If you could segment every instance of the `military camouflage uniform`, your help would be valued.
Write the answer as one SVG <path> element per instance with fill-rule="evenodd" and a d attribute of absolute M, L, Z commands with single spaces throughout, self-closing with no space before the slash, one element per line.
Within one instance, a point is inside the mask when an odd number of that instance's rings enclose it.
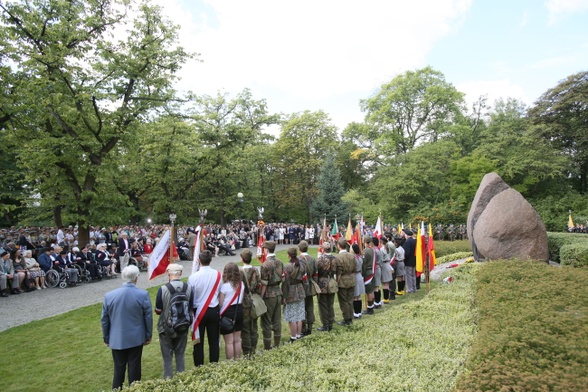
<path fill-rule="evenodd" d="M 261 288 L 260 275 L 257 269 L 253 267 L 242 269 L 243 275 L 243 280 L 245 284 L 245 293 L 243 299 L 243 315 L 244 313 L 243 327 L 241 332 L 242 350 L 245 356 L 252 354 L 255 354 L 258 341 L 258 322 L 256 318 L 254 319 L 251 318 L 251 308 L 252 306 L 251 293 L 261 294 Z M 245 283 L 245 278 L 248 281 Z"/>
<path fill-rule="evenodd" d="M 335 256 L 328 254 L 323 254 L 317 259 L 318 283 L 321 290 L 318 296 L 319 306 L 319 314 L 323 325 L 323 329 L 330 330 L 335 322 L 334 312 L 334 302 L 335 294 L 329 294 L 327 291 L 328 281 L 333 278 L 336 273 L 337 263 Z"/>
<path fill-rule="evenodd" d="M 267 308 L 267 312 L 261 316 L 261 321 L 264 345 L 264 349 L 271 349 L 272 345 L 272 330 L 274 337 L 274 346 L 279 346 L 281 335 L 281 314 L 282 296 L 281 285 L 284 275 L 284 269 L 282 261 L 276 258 L 274 254 L 270 254 L 261 268 L 261 285 L 266 287 L 264 298 Z"/>
<path fill-rule="evenodd" d="M 311 288 L 312 284 L 310 281 L 311 279 L 318 283 L 318 274 L 317 269 L 316 262 L 315 258 L 311 256 L 306 253 L 304 253 L 299 256 L 300 263 L 305 265 L 307 276 L 309 280 L 309 284 L 305 287 L 306 289 L 305 306 L 305 314 L 306 316 L 303 322 L 302 330 L 304 334 L 309 334 L 312 329 L 313 325 L 315 321 L 314 306 L 314 296 L 312 295 Z"/>
<path fill-rule="evenodd" d="M 337 291 L 338 300 L 343 317 L 344 323 L 350 324 L 353 319 L 353 295 L 356 282 L 355 277 L 355 272 L 356 264 L 355 257 L 350 253 L 346 251 L 340 251 L 336 258 L 337 258 L 337 272 L 336 272 L 338 284 L 338 293 Z"/>

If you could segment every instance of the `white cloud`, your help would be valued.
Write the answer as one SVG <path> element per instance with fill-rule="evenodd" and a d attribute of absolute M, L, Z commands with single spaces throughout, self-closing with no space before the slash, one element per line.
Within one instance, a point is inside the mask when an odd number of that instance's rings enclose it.
<path fill-rule="evenodd" d="M 588 10 L 588 0 L 548 0 L 545 5 L 549 12 L 548 24 L 552 25 L 558 22 L 565 17 L 571 14 Z"/>
<path fill-rule="evenodd" d="M 460 91 L 466 94 L 465 99 L 469 108 L 481 96 L 487 95 L 487 103 L 493 106 L 496 100 L 500 98 L 506 99 L 510 97 L 520 100 L 526 103 L 527 105 L 530 104 L 530 97 L 526 96 L 524 88 L 514 83 L 509 79 L 502 79 L 498 80 L 481 80 L 464 82 L 457 85 L 456 88 Z"/>
<path fill-rule="evenodd" d="M 209 94 L 222 90 L 235 94 L 247 87 L 252 89 L 256 98 L 266 98 L 271 105 L 272 95 L 280 97 L 280 101 L 295 100 L 319 106 L 315 108 L 310 106 L 289 111 L 323 109 L 331 114 L 327 101 L 335 101 L 354 92 L 353 105 L 368 95 L 371 90 L 405 70 L 424 66 L 426 57 L 433 45 L 446 36 L 456 32 L 471 5 L 471 0 L 453 0 L 397 2 L 378 0 L 365 2 L 300 0 L 296 1 L 252 0 L 208 0 L 200 10 L 189 9 L 193 2 L 187 0 L 158 0 L 171 20 L 182 26 L 181 43 L 188 49 L 202 54 L 203 63 L 190 62 L 180 73 L 182 79 L 181 88 Z"/>

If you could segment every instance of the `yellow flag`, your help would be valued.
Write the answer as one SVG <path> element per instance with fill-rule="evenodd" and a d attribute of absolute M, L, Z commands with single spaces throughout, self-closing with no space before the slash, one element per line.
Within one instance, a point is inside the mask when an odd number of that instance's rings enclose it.
<path fill-rule="evenodd" d="M 424 267 L 423 252 L 422 253 L 423 245 L 423 233 L 421 232 L 421 228 L 419 227 L 417 232 L 416 247 L 416 271 L 421 273 L 424 271 Z"/>
<path fill-rule="evenodd" d="M 349 218 L 348 224 L 345 236 L 345 238 L 350 244 L 352 237 L 352 227 L 351 218 Z"/>
<path fill-rule="evenodd" d="M 571 210 L 569 214 L 568 229 L 571 231 L 574 227 L 574 223 L 572 217 L 572 215 Z"/>

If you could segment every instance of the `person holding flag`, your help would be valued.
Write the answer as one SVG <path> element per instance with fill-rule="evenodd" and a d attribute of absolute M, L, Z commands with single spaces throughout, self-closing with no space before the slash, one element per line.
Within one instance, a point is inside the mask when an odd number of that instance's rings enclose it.
<path fill-rule="evenodd" d="M 149 275 L 149 281 L 160 275 L 166 273 L 167 267 L 173 259 L 177 259 L 179 257 L 175 243 L 171 239 L 172 237 L 171 230 L 167 230 L 158 242 L 149 259 L 149 267 L 148 271 Z"/>
<path fill-rule="evenodd" d="M 204 344 L 203 342 L 205 330 L 208 338 L 209 354 L 209 358 L 210 362 L 218 362 L 220 353 L 219 342 L 220 335 L 219 320 L 219 298 L 221 282 L 221 273 L 211 268 L 212 254 L 209 250 L 203 250 L 199 256 L 200 266 L 199 270 L 191 275 L 188 280 L 188 284 L 192 287 L 192 308 L 194 312 L 194 320 L 192 328 L 192 341 L 194 342 L 193 357 L 195 366 L 202 366 L 204 363 Z"/>

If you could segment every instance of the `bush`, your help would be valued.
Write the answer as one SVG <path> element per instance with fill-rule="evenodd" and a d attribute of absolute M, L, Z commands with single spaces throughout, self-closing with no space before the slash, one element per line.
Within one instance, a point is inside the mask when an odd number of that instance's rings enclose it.
<path fill-rule="evenodd" d="M 479 316 L 479 329 L 467 363 L 467 372 L 458 378 L 455 391 L 575 391 L 586 390 L 588 379 L 586 368 L 588 361 L 588 292 L 585 288 L 588 284 L 588 270 L 565 267 L 555 267 L 533 261 L 497 261 L 484 263 L 478 274 L 475 301 Z"/>
<path fill-rule="evenodd" d="M 560 250 L 562 246 L 580 242 L 586 242 L 586 239 L 588 239 L 588 235 L 579 233 L 559 233 L 547 232 L 548 237 L 549 259 L 555 262 L 564 264 L 566 263 L 562 263 L 561 258 Z"/>
<path fill-rule="evenodd" d="M 588 267 L 588 244 L 584 241 L 580 243 L 575 243 L 564 245 L 560 248 L 560 259 L 562 265 L 570 265 L 574 267 Z"/>
<path fill-rule="evenodd" d="M 451 262 L 456 261 L 462 259 L 471 257 L 474 254 L 470 251 L 471 252 L 461 252 L 457 253 L 449 254 L 445 256 L 439 257 L 436 258 L 436 263 L 437 265 Z"/>
<path fill-rule="evenodd" d="M 458 240 L 454 241 L 434 241 L 435 250 L 436 257 L 440 257 L 456 253 L 465 252 L 472 252 L 470 244 L 468 240 Z"/>

